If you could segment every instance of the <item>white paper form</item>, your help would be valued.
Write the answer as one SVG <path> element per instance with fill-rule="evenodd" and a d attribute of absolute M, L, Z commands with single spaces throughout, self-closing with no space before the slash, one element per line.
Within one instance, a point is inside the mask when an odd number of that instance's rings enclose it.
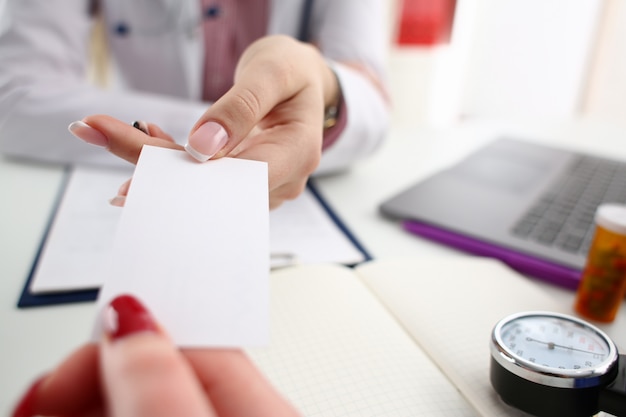
<path fill-rule="evenodd" d="M 284 202 L 281 206 L 270 212 L 270 233 L 271 251 L 273 255 L 288 254 L 293 254 L 295 263 L 307 264 L 318 263 L 339 263 L 348 265 L 356 264 L 365 260 L 364 254 L 354 246 L 347 236 L 329 216 L 313 194 L 308 189 L 296 199 Z"/>
<path fill-rule="evenodd" d="M 29 290 L 34 293 L 43 293 L 72 289 L 78 290 L 99 288 L 104 280 L 102 273 L 103 262 L 110 253 L 121 211 L 119 207 L 114 207 L 107 203 L 107 198 L 113 197 L 118 187 L 132 176 L 132 170 L 116 170 L 94 167 L 78 167 L 69 178 L 66 189 L 42 249 Z"/>
<path fill-rule="evenodd" d="M 154 314 L 179 346 L 259 346 L 267 343 L 269 330 L 269 220 L 267 174 L 267 164 L 262 162 L 225 158 L 201 164 L 194 161 L 184 152 L 144 145 L 118 226 L 105 281 L 98 298 L 99 312 L 116 294 L 135 294 Z"/>

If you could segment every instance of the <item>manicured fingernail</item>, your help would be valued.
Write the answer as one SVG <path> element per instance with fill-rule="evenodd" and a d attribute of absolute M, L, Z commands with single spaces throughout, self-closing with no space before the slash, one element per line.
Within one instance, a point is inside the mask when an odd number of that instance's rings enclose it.
<path fill-rule="evenodd" d="M 149 131 L 148 124 L 144 121 L 138 120 L 140 121 L 134 121 L 132 125 L 132 126 L 146 134 L 149 135 Z"/>
<path fill-rule="evenodd" d="M 126 199 L 126 197 L 124 196 L 119 195 L 114 197 L 109 200 L 109 204 L 113 206 L 120 207 L 124 207 Z"/>
<path fill-rule="evenodd" d="M 131 182 L 131 180 L 126 180 L 119 188 L 117 194 L 121 196 L 124 196 L 128 194 Z"/>
<path fill-rule="evenodd" d="M 213 122 L 207 122 L 202 125 L 189 137 L 188 142 L 185 146 L 185 150 L 194 158 L 201 162 L 207 161 L 212 157 L 225 145 L 228 140 L 228 136 L 226 131 L 220 124 Z"/>
<path fill-rule="evenodd" d="M 120 295 L 111 301 L 104 311 L 103 318 L 103 326 L 106 333 L 111 339 L 116 340 L 140 332 L 158 332 L 158 327 L 151 315 L 141 302 L 131 295 Z"/>
<path fill-rule="evenodd" d="M 107 137 L 97 130 L 90 126 L 86 123 L 82 121 L 74 121 L 68 126 L 68 130 L 75 136 L 84 141 L 90 144 L 105 147 L 108 145 L 108 141 Z"/>
<path fill-rule="evenodd" d="M 15 408 L 12 414 L 12 417 L 30 417 L 35 416 L 35 408 L 34 410 L 36 395 L 38 390 L 42 383 L 46 378 L 46 374 L 36 380 L 30 387 L 22 397 Z"/>

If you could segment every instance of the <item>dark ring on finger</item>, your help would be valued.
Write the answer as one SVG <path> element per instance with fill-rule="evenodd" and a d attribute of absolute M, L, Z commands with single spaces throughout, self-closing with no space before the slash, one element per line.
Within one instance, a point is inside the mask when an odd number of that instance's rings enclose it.
<path fill-rule="evenodd" d="M 141 131 L 147 135 L 149 135 L 149 132 L 147 123 L 143 121 L 134 121 L 132 124 L 132 126 Z"/>

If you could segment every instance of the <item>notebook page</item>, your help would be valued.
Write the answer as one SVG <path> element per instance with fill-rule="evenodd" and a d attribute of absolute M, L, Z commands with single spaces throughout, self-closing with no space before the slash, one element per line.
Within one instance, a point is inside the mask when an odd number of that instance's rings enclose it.
<path fill-rule="evenodd" d="M 483 416 L 523 416 L 527 415 L 503 403 L 492 388 L 489 379 L 490 350 L 489 344 L 492 328 L 501 318 L 516 312 L 531 310 L 544 310 L 559 311 L 559 304 L 531 282 L 494 259 L 468 257 L 456 259 L 445 258 L 388 260 L 366 264 L 358 269 L 358 273 L 383 302 L 466 397 Z"/>
<path fill-rule="evenodd" d="M 422 416 L 437 415 L 450 417 L 475 416 L 474 410 L 356 277 L 351 269 L 327 264 L 303 266 L 275 271 L 271 274 L 271 343 L 269 348 L 249 350 L 250 355 L 279 390 L 296 405 L 303 415 L 340 417 L 349 416 Z"/>

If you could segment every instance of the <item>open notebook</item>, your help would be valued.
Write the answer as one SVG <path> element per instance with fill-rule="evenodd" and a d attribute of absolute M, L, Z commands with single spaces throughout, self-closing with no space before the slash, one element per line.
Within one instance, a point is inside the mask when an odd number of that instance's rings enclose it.
<path fill-rule="evenodd" d="M 533 283 L 496 260 L 484 258 L 393 259 L 369 261 L 353 269 L 329 265 L 301 266 L 273 272 L 271 276 L 271 343 L 269 348 L 249 350 L 251 356 L 275 385 L 307 416 L 521 416 L 526 415 L 502 403 L 489 383 L 489 340 L 491 331 L 498 320 L 511 313 L 529 310 L 559 311 L 559 304 Z"/>

